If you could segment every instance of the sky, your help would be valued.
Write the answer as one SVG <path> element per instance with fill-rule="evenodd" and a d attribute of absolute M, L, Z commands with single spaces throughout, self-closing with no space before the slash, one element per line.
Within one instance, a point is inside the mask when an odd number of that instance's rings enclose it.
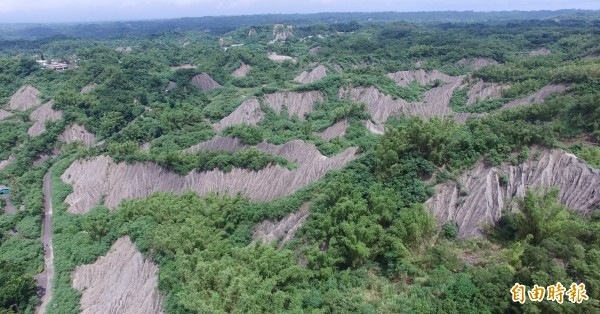
<path fill-rule="evenodd" d="M 397 11 L 402 12 L 427 11 L 443 11 L 447 10 L 460 11 L 543 10 L 572 9 L 600 9 L 600 0 L 443 0 L 369 0 L 365 1 L 351 0 L 232 0 L 86 0 L 0 0 L 0 23 L 43 22 L 75 22 L 154 19 L 167 18 L 275 13 L 357 12 Z"/>

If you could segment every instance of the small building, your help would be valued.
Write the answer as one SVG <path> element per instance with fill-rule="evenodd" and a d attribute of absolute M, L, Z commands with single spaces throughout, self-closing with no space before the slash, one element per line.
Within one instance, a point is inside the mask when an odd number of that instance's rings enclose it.
<path fill-rule="evenodd" d="M 8 187 L 4 185 L 0 185 L 0 195 L 4 195 L 9 194 L 9 189 Z"/>

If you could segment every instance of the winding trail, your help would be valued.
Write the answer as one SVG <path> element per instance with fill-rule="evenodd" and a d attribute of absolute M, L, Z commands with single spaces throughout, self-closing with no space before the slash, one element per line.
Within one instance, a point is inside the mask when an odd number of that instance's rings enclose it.
<path fill-rule="evenodd" d="M 52 285 L 54 274 L 54 256 L 52 242 L 52 217 L 53 213 L 52 202 L 52 178 L 51 173 L 49 170 L 43 181 L 44 203 L 45 204 L 42 226 L 42 235 L 41 239 L 44 249 L 45 254 L 44 258 L 45 262 L 45 267 L 43 272 L 38 275 L 38 286 L 44 290 L 45 292 L 42 298 L 42 304 L 35 310 L 36 314 L 45 314 L 47 306 L 50 302 L 52 295 Z"/>

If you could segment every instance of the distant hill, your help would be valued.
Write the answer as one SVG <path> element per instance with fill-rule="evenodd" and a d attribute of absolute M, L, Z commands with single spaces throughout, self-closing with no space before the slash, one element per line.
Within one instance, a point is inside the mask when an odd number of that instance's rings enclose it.
<path fill-rule="evenodd" d="M 33 40 L 61 36 L 65 36 L 77 38 L 100 39 L 149 35 L 171 30 L 183 31 L 200 30 L 216 35 L 223 34 L 246 26 L 282 23 L 287 23 L 299 26 L 324 23 L 373 22 L 389 22 L 396 21 L 419 22 L 471 22 L 546 19 L 568 16 L 572 17 L 587 18 L 600 16 L 600 10 L 578 10 L 570 9 L 566 10 L 478 12 L 471 11 L 409 12 L 343 13 L 289 14 L 273 14 L 234 16 L 216 16 L 155 20 L 51 24 L 0 24 L 0 39 L 9 40 L 16 40 L 20 39 Z"/>

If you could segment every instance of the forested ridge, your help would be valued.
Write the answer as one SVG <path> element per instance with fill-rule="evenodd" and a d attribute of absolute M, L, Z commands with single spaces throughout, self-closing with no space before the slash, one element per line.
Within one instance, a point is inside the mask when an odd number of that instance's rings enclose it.
<path fill-rule="evenodd" d="M 537 162 L 555 150 L 568 155 L 579 168 L 566 173 L 590 173 L 592 183 L 600 174 L 600 23 L 595 13 L 566 11 L 500 14 L 440 13 L 425 24 L 418 13 L 404 18 L 381 12 L 379 20 L 369 21 L 355 15 L 339 15 L 337 24 L 326 14 L 303 17 L 274 16 L 262 23 L 249 17 L 232 18 L 218 30 L 208 33 L 197 25 L 214 25 L 213 19 L 137 22 L 142 33 L 68 38 L 25 33 L 0 43 L 0 185 L 8 186 L 16 214 L 0 214 L 0 313 L 33 313 L 41 298 L 34 277 L 44 270 L 44 249 L 40 241 L 43 206 L 42 181 L 45 173 L 52 172 L 52 188 L 55 275 L 49 313 L 78 313 L 88 306 L 85 290 L 74 289 L 74 273 L 112 252 L 111 245 L 127 235 L 143 255 L 158 267 L 158 305 L 169 313 L 600 313 L 600 208 L 597 203 L 583 209 L 569 208 L 561 191 L 551 184 L 526 187 L 502 202 L 502 215 L 477 228 L 478 237 L 461 237 L 458 222 L 434 214 L 426 202 L 444 185 L 457 186 L 457 207 L 470 195 L 462 176 L 475 166 L 498 171 L 498 189 L 506 189 L 517 175 L 499 170 Z M 553 301 L 512 303 L 510 289 L 518 282 L 528 287 L 585 283 L 589 299 L 579 304 Z M 110 186 L 84 186 L 101 175 L 133 183 L 130 191 L 113 191 Z M 50 101 L 54 119 L 42 120 L 43 132 L 34 136 L 27 132 L 42 115 L 33 113 Z M 47 70 L 34 61 L 43 58 L 70 62 L 69 70 Z M 273 198 L 256 196 L 256 187 L 279 185 L 287 189 Z M 276 240 L 263 243 L 260 227 L 266 221 L 284 228 L 264 227 Z M 105 159 L 104 168 L 78 169 L 75 165 L 92 164 Z M 232 174 L 262 179 L 255 182 L 235 182 Z M 119 33 L 118 23 L 105 25 L 107 34 Z M 318 68 L 308 83 L 297 78 Z M 85 25 L 66 27 L 69 32 L 79 32 Z M 170 23 L 192 25 L 173 31 Z M 292 215 L 306 211 L 305 221 Z M 289 175 L 290 182 L 280 182 L 281 174 Z M 231 75 L 246 66 L 247 74 Z"/>

